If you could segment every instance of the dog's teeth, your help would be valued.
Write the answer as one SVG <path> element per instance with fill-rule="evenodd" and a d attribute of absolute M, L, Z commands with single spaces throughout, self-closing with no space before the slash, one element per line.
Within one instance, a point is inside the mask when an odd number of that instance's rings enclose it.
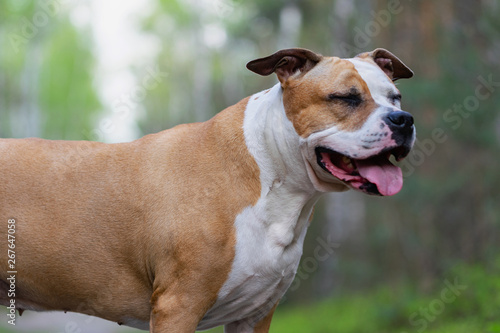
<path fill-rule="evenodd" d="M 355 169 L 355 168 L 352 162 L 352 159 L 348 158 L 350 157 L 344 156 L 343 156 L 342 160 L 345 166 L 350 169 Z"/>

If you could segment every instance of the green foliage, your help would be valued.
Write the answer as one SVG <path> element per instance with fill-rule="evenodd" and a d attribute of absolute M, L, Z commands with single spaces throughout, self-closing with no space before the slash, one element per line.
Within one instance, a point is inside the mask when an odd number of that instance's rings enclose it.
<path fill-rule="evenodd" d="M 500 327 L 500 264 L 488 269 L 478 265 L 459 265 L 445 274 L 450 277 L 437 284 L 433 292 L 426 294 L 419 293 L 413 287 L 407 286 L 391 287 L 384 286 L 368 292 L 340 296 L 317 304 L 288 307 L 279 307 L 275 315 L 271 328 L 272 333 L 300 333 L 304 332 L 315 333 L 333 332 L 337 333 L 382 332 L 417 332 L 422 331 L 434 333 L 451 332 L 455 333 L 464 332 L 498 332 Z M 441 300 L 443 291 L 449 286 L 448 282 L 453 284 L 455 279 L 467 288 L 449 303 Z M 412 326 L 411 317 L 422 320 L 417 325 L 415 319 Z M 443 310 L 436 304 L 444 304 Z"/>
<path fill-rule="evenodd" d="M 50 40 L 46 45 L 43 56 L 43 64 L 40 75 L 40 106 L 45 116 L 43 126 L 43 137 L 53 139 L 64 139 L 69 140 L 86 139 L 82 133 L 88 133 L 93 127 L 93 116 L 100 106 L 92 84 L 93 78 L 93 69 L 92 54 L 85 42 L 85 36 L 80 35 L 68 21 L 59 22 Z"/>
<path fill-rule="evenodd" d="M 94 116 L 101 107 L 93 85 L 93 55 L 87 33 L 77 29 L 71 24 L 64 9 L 64 4 L 57 2 L 49 2 L 39 3 L 27 1 L 9 1 L 0 3 L 0 40 L 3 44 L 0 57 L 0 136 L 9 137 L 38 136 L 53 139 L 84 139 L 83 133 L 93 128 Z M 17 133 L 16 129 L 25 129 Z"/>
<path fill-rule="evenodd" d="M 407 284 L 400 284 L 393 286 L 379 286 L 367 292 L 349 292 L 318 303 L 287 306 L 283 304 L 277 308 L 271 327 L 270 333 L 324 333 L 328 332 L 341 333 L 372 333 L 376 332 L 397 333 L 423 332 L 430 333 L 462 333 L 479 332 L 496 333 L 500 331 L 500 259 L 491 267 L 462 264 L 457 265 L 445 273 L 446 278 L 436 283 L 432 291 L 425 293 L 419 292 L 414 286 Z M 223 331 L 219 328 L 207 332 L 218 333 Z M 458 289 L 449 286 L 458 285 Z"/>

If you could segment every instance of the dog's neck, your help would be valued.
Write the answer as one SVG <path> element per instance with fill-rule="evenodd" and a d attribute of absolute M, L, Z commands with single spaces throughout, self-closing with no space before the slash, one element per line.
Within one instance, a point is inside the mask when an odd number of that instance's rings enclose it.
<path fill-rule="evenodd" d="M 251 96 L 246 109 L 244 123 L 245 140 L 248 148 L 255 159 L 261 171 L 261 181 L 263 194 L 278 187 L 285 186 L 289 190 L 295 192 L 302 192 L 307 195 L 313 195 L 315 190 L 308 178 L 307 172 L 300 149 L 300 138 L 296 132 L 291 121 L 287 118 L 283 104 L 282 88 L 278 82 L 274 87 Z"/>
<path fill-rule="evenodd" d="M 248 149 L 255 159 L 260 169 L 261 195 L 258 205 L 262 205 L 263 215 L 258 218 L 269 226 L 268 232 L 276 235 L 276 242 L 280 245 L 285 247 L 296 242 L 305 235 L 311 211 L 320 194 L 315 189 L 308 176 L 306 166 L 300 150 L 300 138 L 296 132 L 291 121 L 287 118 L 283 104 L 281 84 L 277 84 L 270 89 L 251 96 L 245 111 L 244 126 L 245 138 Z"/>

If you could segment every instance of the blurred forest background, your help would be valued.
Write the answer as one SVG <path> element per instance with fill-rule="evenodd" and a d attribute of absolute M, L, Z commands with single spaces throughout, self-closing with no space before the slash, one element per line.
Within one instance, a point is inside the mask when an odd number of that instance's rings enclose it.
<path fill-rule="evenodd" d="M 36 137 L 73 140 L 127 141 L 186 122 L 203 121 L 242 98 L 275 84 L 276 77 L 262 78 L 244 69 L 247 61 L 268 55 L 281 48 L 301 46 L 326 55 L 349 57 L 381 46 L 392 51 L 414 70 L 415 78 L 397 82 L 403 96 L 403 109 L 415 115 L 418 142 L 411 156 L 401 165 L 406 176 L 403 191 L 391 198 L 378 198 L 352 192 L 327 195 L 321 200 L 306 239 L 304 254 L 298 275 L 276 313 L 270 332 L 500 332 L 500 115 L 500 1 L 496 0 L 414 0 L 367 1 L 169 0 L 148 1 L 8 0 L 0 1 L 0 137 Z M 7 325 L 4 313 L 0 318 L 0 332 L 137 332 L 95 319 L 71 314 L 38 314 L 26 312 L 15 327 Z M 328 258 L 316 256 L 318 247 L 328 252 Z"/>

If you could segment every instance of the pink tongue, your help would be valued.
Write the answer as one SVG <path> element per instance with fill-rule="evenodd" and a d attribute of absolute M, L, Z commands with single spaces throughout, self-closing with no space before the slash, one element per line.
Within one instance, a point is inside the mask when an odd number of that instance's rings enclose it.
<path fill-rule="evenodd" d="M 363 160 L 356 160 L 356 165 L 361 176 L 377 186 L 378 190 L 382 195 L 387 196 L 393 195 L 399 192 L 402 188 L 403 182 L 402 172 L 400 168 L 394 165 L 386 158 L 382 156 L 378 156 Z"/>

